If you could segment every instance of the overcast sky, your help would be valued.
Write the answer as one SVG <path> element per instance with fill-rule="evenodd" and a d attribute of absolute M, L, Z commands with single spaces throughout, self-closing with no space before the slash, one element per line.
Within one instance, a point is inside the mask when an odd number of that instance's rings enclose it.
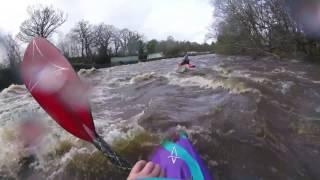
<path fill-rule="evenodd" d="M 172 35 L 178 40 L 185 40 L 196 41 L 202 43 L 208 28 L 212 21 L 212 13 L 213 9 L 210 4 L 210 0 L 9 0 L 2 2 L 0 8 L 0 30 L 11 33 L 15 35 L 19 30 L 19 24 L 28 17 L 26 10 L 27 6 L 38 4 L 51 5 L 62 10 L 68 14 L 68 21 L 58 30 L 63 33 L 68 32 L 73 25 L 78 21 L 82 19 L 88 20 L 92 23 L 98 23 L 103 22 L 114 25 L 119 28 L 128 28 L 144 34 L 148 40 L 153 38 L 160 39 L 166 39 L 167 36 Z"/>

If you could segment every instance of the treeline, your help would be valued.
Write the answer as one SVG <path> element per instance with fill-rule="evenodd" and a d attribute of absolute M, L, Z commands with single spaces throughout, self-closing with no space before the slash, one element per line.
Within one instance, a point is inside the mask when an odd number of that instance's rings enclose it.
<path fill-rule="evenodd" d="M 120 29 L 112 25 L 108 25 L 103 23 L 95 25 L 87 21 L 82 20 L 73 27 L 68 34 L 61 38 L 58 44 L 58 46 L 64 54 L 65 56 L 74 61 L 85 61 L 89 63 L 107 64 L 111 62 L 111 57 L 138 56 L 140 60 L 144 60 L 148 58 L 148 54 L 161 53 L 166 57 L 174 57 L 179 56 L 189 51 L 196 51 L 198 52 L 211 51 L 213 46 L 205 43 L 201 44 L 195 42 L 183 41 L 176 41 L 171 35 L 165 40 L 159 41 L 155 39 L 149 41 L 145 41 L 144 35 L 140 33 L 127 29 Z"/>
<path fill-rule="evenodd" d="M 158 53 L 162 53 L 166 57 L 174 57 L 182 55 L 186 52 L 212 52 L 213 50 L 214 43 L 210 44 L 210 45 L 206 43 L 200 44 L 195 42 L 183 41 L 175 41 L 173 37 L 169 36 L 166 40 L 160 41 L 158 41 L 154 39 L 146 43 L 146 47 L 147 51 L 149 54 Z"/>
<path fill-rule="evenodd" d="M 211 1 L 215 8 L 215 14 L 216 22 L 211 26 L 215 29 L 208 35 L 217 39 L 215 47 L 216 52 L 220 53 L 235 54 L 249 54 L 262 52 L 267 52 L 282 56 L 309 56 L 316 57 L 320 55 L 320 24 L 317 13 L 319 3 L 316 1 L 308 0 L 304 1 L 292 0 L 215 0 Z"/>
<path fill-rule="evenodd" d="M 188 51 L 195 51 L 199 52 L 208 51 L 212 51 L 212 45 L 186 41 L 176 41 L 173 37 L 169 36 L 166 40 L 159 41 L 155 39 L 147 41 L 144 35 L 138 32 L 126 28 L 122 29 L 116 27 L 105 23 L 93 24 L 86 20 L 82 20 L 74 24 L 75 25 L 64 35 L 60 35 L 59 39 L 56 45 L 67 58 L 74 64 L 78 63 L 83 64 L 85 63 L 89 65 L 94 64 L 111 64 L 111 58 L 115 57 L 138 56 L 140 60 L 146 60 L 149 54 L 158 53 L 164 54 L 162 57 L 174 57 L 182 55 Z M 6 57 L 11 67 L 16 66 L 21 60 L 21 49 L 19 45 L 21 42 L 28 43 L 35 37 L 42 37 L 50 40 L 57 31 L 59 27 L 67 21 L 67 14 L 64 12 L 51 6 L 36 5 L 28 7 L 27 11 L 29 16 L 20 26 L 20 30 L 16 37 L 9 36 L 2 41 L 0 37 L 0 45 L 3 44 L 7 47 L 4 51 L 8 51 L 8 57 Z"/>
<path fill-rule="evenodd" d="M 110 63 L 111 57 L 116 56 L 128 56 L 137 55 L 139 51 L 143 45 L 143 35 L 137 32 L 126 29 L 118 29 L 112 25 L 108 25 L 103 23 L 94 25 L 87 21 L 83 20 L 75 24 L 75 25 L 66 36 L 61 38 L 60 42 L 58 43 L 58 47 L 68 58 L 81 59 L 85 60 L 89 63 L 97 63 L 101 64 Z"/>
<path fill-rule="evenodd" d="M 155 39 L 147 41 L 143 34 L 126 28 L 120 29 L 114 26 L 103 23 L 97 24 L 91 24 L 89 21 L 81 20 L 74 25 L 67 34 L 60 37 L 56 45 L 61 51 L 71 62 L 75 66 L 79 68 L 92 66 L 95 64 L 102 64 L 103 67 L 111 65 L 111 57 L 138 56 L 140 60 L 146 60 L 150 54 L 161 53 L 161 57 L 174 57 L 181 56 L 187 52 L 193 51 L 198 52 L 207 52 L 213 50 L 213 44 L 200 44 L 195 42 L 183 41 L 176 41 L 171 35 L 165 40 L 160 41 Z M 4 55 L 0 58 L 0 89 L 8 84 L 21 82 L 17 70 L 21 61 L 22 53 L 21 43 L 29 43 L 35 37 L 42 37 L 50 40 L 57 31 L 67 20 L 67 14 L 64 12 L 51 6 L 36 5 L 27 8 L 28 18 L 21 23 L 19 33 L 14 37 L 11 35 L 5 35 L 0 32 L 0 55 Z"/>

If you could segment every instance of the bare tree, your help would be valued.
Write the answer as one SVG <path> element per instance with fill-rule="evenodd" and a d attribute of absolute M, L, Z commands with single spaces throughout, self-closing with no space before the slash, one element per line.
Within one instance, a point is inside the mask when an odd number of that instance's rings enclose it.
<path fill-rule="evenodd" d="M 72 32 L 74 39 L 77 39 L 81 46 L 81 56 L 84 57 L 92 57 L 92 48 L 91 50 L 94 41 L 93 34 L 93 29 L 91 24 L 87 21 L 81 20 L 83 21 L 78 22 L 74 28 L 73 27 Z"/>
<path fill-rule="evenodd" d="M 20 47 L 19 46 L 16 41 L 15 41 L 11 35 L 7 35 L 7 50 L 8 50 L 7 54 L 9 62 L 11 68 L 16 68 L 21 61 Z"/>
<path fill-rule="evenodd" d="M 110 56 L 111 52 L 110 52 L 112 40 L 113 36 L 114 38 L 115 27 L 111 25 L 107 25 L 103 23 L 100 24 L 94 27 L 94 42 L 96 47 L 97 47 L 99 55 L 105 57 Z"/>
<path fill-rule="evenodd" d="M 130 30 L 128 29 L 122 29 L 119 33 L 120 42 L 121 50 L 125 56 L 126 55 L 128 54 L 128 46 L 129 38 Z"/>
<path fill-rule="evenodd" d="M 121 47 L 121 37 L 120 37 L 121 35 L 120 30 L 119 30 L 116 28 L 113 34 L 113 38 L 112 39 L 114 49 L 114 53 L 117 57 L 119 55 L 119 51 Z"/>
<path fill-rule="evenodd" d="M 211 29 L 211 32 L 208 37 L 213 37 L 214 33 L 217 33 L 218 39 L 223 40 L 225 44 L 229 44 L 235 49 L 241 49 L 239 48 L 235 48 L 240 46 L 247 49 L 253 49 L 258 48 L 267 51 L 272 51 L 275 49 L 282 51 L 291 51 L 295 50 L 295 34 L 299 34 L 298 29 L 288 12 L 288 8 L 285 0 L 267 0 L 269 1 L 261 0 L 212 0 L 213 4 L 215 7 L 215 16 L 218 19 Z"/>
<path fill-rule="evenodd" d="M 123 50 L 124 55 L 132 55 L 137 53 L 138 49 L 139 40 L 141 40 L 143 36 L 136 32 L 131 31 L 128 29 L 124 29 L 120 31 L 120 37 L 119 35 L 121 42 L 120 40 L 121 48 L 122 52 Z"/>
<path fill-rule="evenodd" d="M 69 53 L 70 57 L 81 57 L 83 50 L 82 52 L 83 47 L 80 41 L 79 42 L 78 34 L 74 34 L 74 32 L 72 31 L 68 33 L 65 38 L 66 38 L 67 41 L 69 46 Z"/>
<path fill-rule="evenodd" d="M 18 65 L 21 61 L 20 47 L 19 46 L 16 41 L 15 41 L 11 35 L 7 35 L 1 38 L 0 36 L 0 40 L 5 52 L 2 53 L 4 53 L 4 57 L 7 62 L 7 63 L 11 69 L 14 69 L 18 67 Z"/>
<path fill-rule="evenodd" d="M 136 32 L 130 32 L 129 35 L 128 47 L 128 51 L 129 55 L 134 55 L 138 54 L 139 46 L 140 43 L 138 42 L 142 41 L 143 37 L 142 35 Z"/>
<path fill-rule="evenodd" d="M 66 22 L 66 15 L 60 10 L 52 8 L 54 7 L 48 6 L 43 6 L 39 5 L 37 6 L 29 7 L 27 10 L 30 17 L 22 23 L 20 27 L 20 31 L 17 36 L 21 41 L 28 42 L 34 37 L 40 37 L 47 38 L 51 36 L 56 30 L 59 27 L 64 23 Z"/>
<path fill-rule="evenodd" d="M 69 34 L 65 35 L 64 34 L 60 34 L 60 37 L 59 35 L 57 46 L 62 53 L 63 53 L 65 57 L 72 57 L 70 51 L 71 53 L 70 46 L 74 44 L 71 42 L 71 38 L 70 38 Z"/>

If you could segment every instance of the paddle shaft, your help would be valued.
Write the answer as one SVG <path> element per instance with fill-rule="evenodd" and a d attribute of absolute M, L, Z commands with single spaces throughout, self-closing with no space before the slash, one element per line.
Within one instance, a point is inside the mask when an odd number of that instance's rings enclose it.
<path fill-rule="evenodd" d="M 92 143 L 96 146 L 96 148 L 100 150 L 104 155 L 108 157 L 112 164 L 116 166 L 118 168 L 125 171 L 130 171 L 132 168 L 132 166 L 125 160 L 120 157 L 117 153 L 113 151 L 109 145 L 99 136 L 97 136 L 93 141 Z"/>

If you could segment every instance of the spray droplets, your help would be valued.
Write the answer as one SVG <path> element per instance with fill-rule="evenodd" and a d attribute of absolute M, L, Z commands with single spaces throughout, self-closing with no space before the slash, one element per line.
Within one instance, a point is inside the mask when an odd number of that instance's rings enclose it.
<path fill-rule="evenodd" d="M 62 72 L 65 69 L 59 69 L 56 67 L 49 65 L 47 66 L 46 66 L 36 75 L 35 79 L 37 79 L 34 83 L 30 90 L 32 91 L 32 90 L 38 86 L 39 90 L 43 91 L 49 94 L 57 92 L 65 85 L 67 77 L 65 76 L 67 75 Z"/>

